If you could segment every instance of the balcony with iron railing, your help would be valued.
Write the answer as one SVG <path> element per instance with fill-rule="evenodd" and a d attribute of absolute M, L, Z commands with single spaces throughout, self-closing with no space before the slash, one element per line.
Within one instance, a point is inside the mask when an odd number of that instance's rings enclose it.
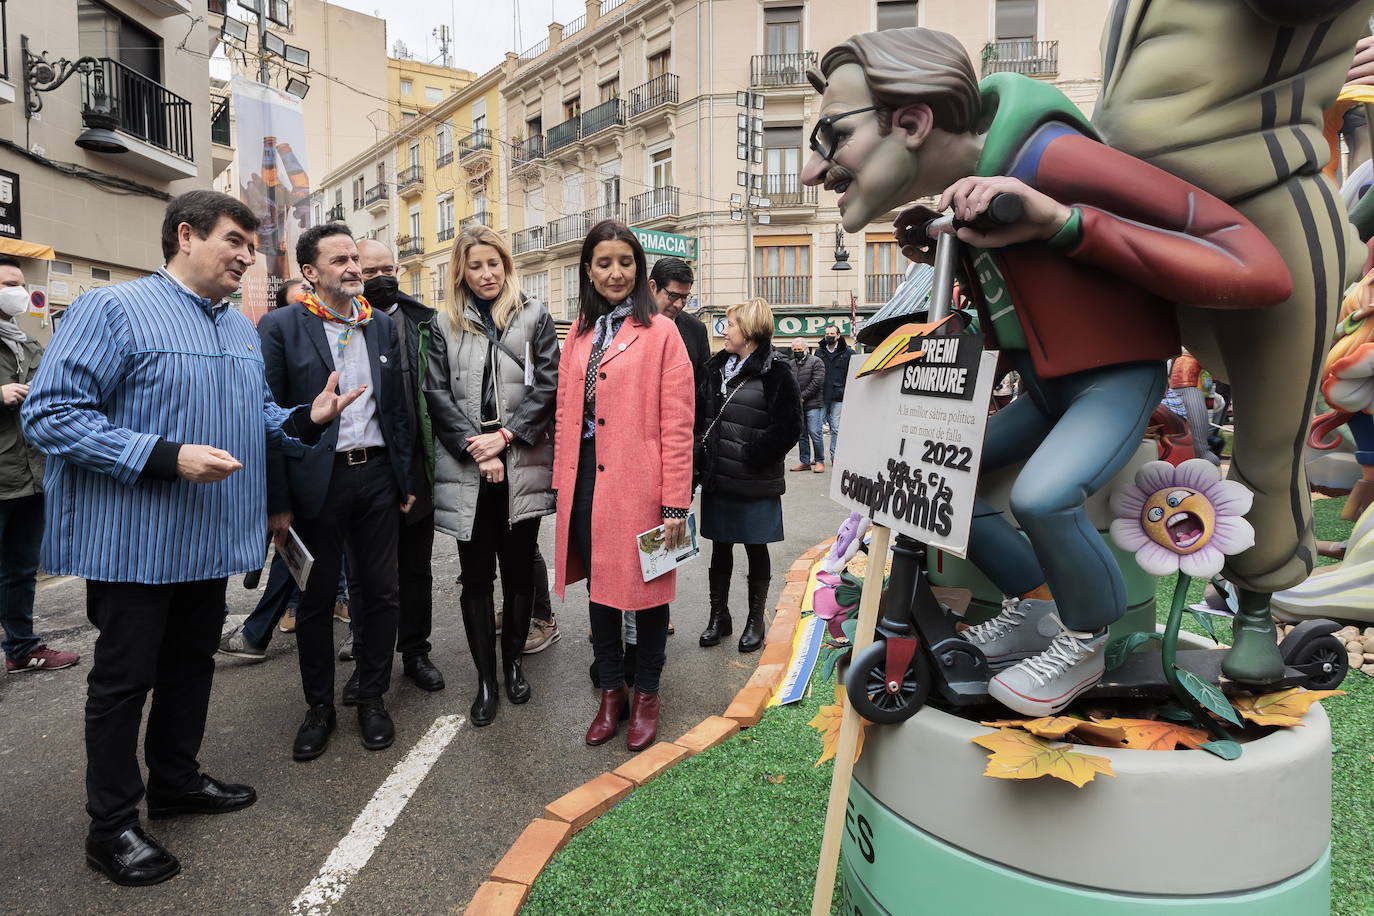
<path fill-rule="evenodd" d="M 518 62 L 522 63 L 536 58 L 548 51 L 550 46 L 549 39 L 546 38 L 541 41 L 521 52 L 518 56 Z"/>
<path fill-rule="evenodd" d="M 365 207 L 371 212 L 378 212 L 385 209 L 389 205 L 388 187 L 385 182 L 381 182 L 365 190 L 363 202 Z"/>
<path fill-rule="evenodd" d="M 454 153 L 452 148 L 441 150 L 436 156 L 435 164 L 437 169 L 450 165 L 454 160 Z"/>
<path fill-rule="evenodd" d="M 661 105 L 672 104 L 679 101 L 679 77 L 672 73 L 664 73 L 631 90 L 628 115 L 633 117 L 651 110 Z"/>
<path fill-rule="evenodd" d="M 626 116 L 626 104 L 624 99 L 613 98 L 581 114 L 581 137 L 585 139 L 601 131 L 617 125 L 624 125 Z"/>
<path fill-rule="evenodd" d="M 580 291 L 567 294 L 565 297 L 565 318 L 569 320 L 577 317 L 580 305 Z"/>
<path fill-rule="evenodd" d="M 652 189 L 629 199 L 629 221 L 632 225 L 680 215 L 680 192 L 677 187 L 667 186 Z"/>
<path fill-rule="evenodd" d="M 548 245 L 553 246 L 570 242 L 579 242 L 583 240 L 589 231 L 592 224 L 588 218 L 590 210 L 556 219 L 548 224 Z"/>
<path fill-rule="evenodd" d="M 423 189 L 423 168 L 418 165 L 413 165 L 397 173 L 397 192 L 403 197 L 417 196 Z"/>
<path fill-rule="evenodd" d="M 865 278 L 866 303 L 877 304 L 885 303 L 891 299 L 897 288 L 905 278 L 905 274 L 899 273 L 868 273 Z"/>
<path fill-rule="evenodd" d="M 329 208 L 324 215 L 324 220 L 328 223 L 345 221 L 345 209 L 343 204 L 339 203 Z"/>
<path fill-rule="evenodd" d="M 480 129 L 471 133 L 460 142 L 458 152 L 459 160 L 465 159 L 477 153 L 490 152 L 492 147 L 492 133 L 486 129 Z"/>
<path fill-rule="evenodd" d="M 192 106 L 190 102 L 140 73 L 110 58 L 98 58 L 92 68 L 82 73 L 83 121 L 87 127 L 116 130 L 189 162 L 194 161 L 192 135 Z"/>
<path fill-rule="evenodd" d="M 587 218 L 588 229 L 600 222 L 607 219 L 613 219 L 623 223 L 625 219 L 625 206 L 621 202 L 611 204 L 604 204 L 585 211 L 583 215 Z"/>
<path fill-rule="evenodd" d="M 805 207 L 816 206 L 818 197 L 816 186 L 803 186 L 799 174 L 769 174 L 764 176 L 764 194 L 768 199 L 771 208 Z"/>
<path fill-rule="evenodd" d="M 227 146 L 232 146 L 230 108 L 230 96 L 226 94 L 211 93 L 215 104 L 211 119 L 211 143 Z M 4 1 L 0 0 L 0 9 Z"/>
<path fill-rule="evenodd" d="M 544 158 L 544 134 L 538 134 L 525 139 L 513 141 L 511 145 L 511 164 L 513 169 L 517 169 Z"/>
<path fill-rule="evenodd" d="M 576 18 L 565 25 L 563 32 L 565 38 L 579 31 L 587 25 L 587 17 L 585 13 L 583 15 Z"/>
<path fill-rule="evenodd" d="M 755 288 L 754 295 L 763 298 L 771 305 L 799 305 L 810 304 L 810 277 L 805 275 L 787 275 L 756 277 L 754 283 Z"/>
<path fill-rule="evenodd" d="M 575 142 L 580 138 L 582 118 L 578 116 L 570 119 L 552 127 L 545 133 L 545 145 L 547 153 L 551 154 L 556 150 Z"/>
<path fill-rule="evenodd" d="M 452 225 L 439 229 L 437 236 L 437 241 L 441 243 L 450 241 L 454 238 L 456 230 Z"/>
<path fill-rule="evenodd" d="M 623 5 L 628 0 L 600 0 L 599 15 L 604 16 L 611 11 Z"/>
<path fill-rule="evenodd" d="M 492 222 L 492 212 L 485 210 L 479 210 L 461 220 L 459 226 L 464 228 L 476 225 L 491 226 Z"/>
<path fill-rule="evenodd" d="M 783 87 L 807 85 L 806 74 L 808 68 L 816 66 L 818 57 L 814 51 L 802 51 L 789 53 L 753 55 L 751 59 L 751 85 L 758 87 Z"/>
<path fill-rule="evenodd" d="M 985 44 L 982 53 L 982 75 L 986 76 L 993 73 L 1010 72 L 1037 77 L 1058 75 L 1058 40 L 1037 41 L 1030 38 L 995 40 Z"/>
<path fill-rule="evenodd" d="M 410 258 L 416 258 L 423 255 L 423 247 L 419 236 L 404 235 L 397 238 L 396 242 L 398 259 L 403 261 Z"/>
<path fill-rule="evenodd" d="M 511 246 L 513 255 L 519 255 L 524 253 L 542 250 L 546 247 L 546 226 L 538 225 L 513 233 Z"/>

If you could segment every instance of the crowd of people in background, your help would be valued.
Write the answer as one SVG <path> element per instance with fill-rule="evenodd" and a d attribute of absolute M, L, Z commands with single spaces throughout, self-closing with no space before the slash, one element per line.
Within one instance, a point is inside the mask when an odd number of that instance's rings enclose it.
<path fill-rule="evenodd" d="M 768 545 L 782 540 L 786 455 L 799 445 L 803 469 L 825 470 L 824 427 L 833 461 L 850 350 L 835 326 L 813 354 L 797 339 L 790 359 L 773 347 L 774 316 L 762 298 L 729 307 L 718 353 L 701 319 L 686 310 L 696 277 L 677 257 L 649 263 L 636 235 L 614 219 L 593 226 L 582 246 L 578 312 L 562 343 L 546 305 L 522 292 L 506 239 L 484 225 L 464 228 L 454 241 L 451 293 L 437 312 L 399 290 L 394 252 L 336 222 L 306 229 L 295 247 L 300 276 L 279 285 L 274 306 L 255 326 L 228 302 L 256 257 L 257 217 L 231 196 L 196 190 L 171 201 L 161 230 L 165 266 L 152 276 L 87 292 L 68 308 L 46 353 L 14 322 L 29 300 L 18 262 L 0 257 L 0 423 L 0 618 L 7 672 L 68 668 L 81 657 L 47 647 L 32 631 L 37 570 L 86 579 L 88 616 L 97 630 L 86 699 L 87 862 L 121 885 L 157 884 L 180 871 L 178 859 L 142 828 L 141 802 L 151 818 L 238 811 L 257 801 L 253 788 L 202 773 L 197 758 L 207 719 L 216 653 L 263 661 L 274 632 L 294 633 L 305 709 L 290 750 L 297 762 L 320 757 L 337 729 L 335 661 L 353 662 L 338 699 L 356 712 L 359 741 L 370 751 L 391 746 L 396 730 L 386 703 L 397 653 L 404 676 L 423 691 L 443 690 L 447 682 L 432 658 L 434 536 L 454 537 L 461 568 L 459 602 L 477 687 L 468 713 L 474 727 L 492 723 L 502 700 L 523 705 L 535 694 L 520 660 L 561 637 L 548 594 L 585 581 L 598 709 L 585 734 L 587 745 L 605 744 L 626 724 L 626 746 L 639 751 L 656 740 L 677 571 L 644 581 L 637 538 L 658 527 L 668 548 L 687 544 L 693 504 L 710 541 L 708 647 L 735 633 L 729 603 L 735 544 L 745 547 L 747 608 L 736 648 L 751 653 L 763 645 L 771 568 Z M 225 631 L 228 577 L 255 584 L 275 543 L 261 599 L 242 623 Z M 552 577 L 538 546 L 541 519 L 554 524 Z M 289 560 L 302 548 L 313 560 L 303 589 Z M 146 699 L 145 778 L 136 753 Z M 63 511 L 62 524 L 45 526 L 45 501 Z M 333 620 L 349 627 L 336 648 Z"/>

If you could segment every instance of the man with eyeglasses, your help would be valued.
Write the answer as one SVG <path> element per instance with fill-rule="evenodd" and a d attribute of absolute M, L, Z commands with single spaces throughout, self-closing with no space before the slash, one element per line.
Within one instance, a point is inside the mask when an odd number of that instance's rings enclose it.
<path fill-rule="evenodd" d="M 711 356 L 708 332 L 703 322 L 684 308 L 690 296 L 694 281 L 694 275 L 690 266 L 683 260 L 672 256 L 657 259 L 650 272 L 649 286 L 659 313 L 675 322 L 693 366 L 696 383 L 699 388 L 703 375 L 705 362 Z"/>
<path fill-rule="evenodd" d="M 1256 227 L 1227 205 L 1184 181 L 1102 144 L 1075 105 L 1054 87 L 1014 72 L 994 74 L 979 84 L 965 49 L 951 35 L 915 27 L 858 35 L 830 50 L 809 78 L 823 98 L 802 183 L 836 191 L 844 229 L 857 232 L 891 209 L 933 194 L 961 220 L 973 220 L 999 193 L 1015 193 L 1025 206 L 1021 220 L 986 231 L 960 227 L 957 238 L 967 246 L 961 289 L 975 301 L 981 330 L 1026 381 L 1028 393 L 989 418 L 983 456 L 985 470 L 1024 462 L 1011 492 L 1011 509 L 1025 537 L 995 507 L 978 500 L 970 536 L 969 558 L 1007 596 L 1000 615 L 960 634 L 980 647 L 997 673 L 988 685 L 991 696 L 1022 715 L 1053 715 L 1101 678 L 1109 626 L 1126 612 L 1126 592 L 1121 572 L 1083 507 L 1132 457 L 1165 384 L 1164 362 L 1180 347 L 1174 303 L 1207 308 L 1260 308 L 1281 302 L 1292 282 L 1276 250 Z M 919 233 L 934 211 L 915 206 L 897 218 L 897 237 L 908 257 L 932 244 Z"/>

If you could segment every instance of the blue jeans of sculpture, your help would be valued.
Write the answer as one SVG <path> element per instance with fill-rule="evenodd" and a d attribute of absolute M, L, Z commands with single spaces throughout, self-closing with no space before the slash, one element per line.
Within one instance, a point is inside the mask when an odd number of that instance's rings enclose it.
<path fill-rule="evenodd" d="M 1002 513 L 981 499 L 976 500 L 968 557 L 1006 596 L 1020 595 L 1047 584 L 1066 628 L 1095 632 L 1121 618 L 1126 608 L 1125 584 L 1115 558 L 1089 518 L 1083 503 L 1119 472 L 1137 450 L 1149 418 L 1162 395 L 1166 381 L 1163 363 L 1131 363 L 1047 380 L 1037 379 L 1028 360 L 1016 367 L 1027 382 L 1027 392 L 988 419 L 982 469 L 991 470 L 1024 461 L 1010 494 L 1010 508 L 1025 534 L 1024 538 Z"/>
<path fill-rule="evenodd" d="M 804 411 L 805 421 L 805 426 L 799 441 L 799 453 L 800 463 L 804 465 L 821 462 L 825 454 L 822 428 L 825 414 L 824 408 L 809 408 Z M 833 448 L 830 454 L 833 461 Z M 832 443 L 834 437 L 832 433 Z"/>
<path fill-rule="evenodd" d="M 827 401 L 823 409 L 823 417 L 830 430 L 829 459 L 833 464 L 837 441 L 839 433 L 843 402 L 839 401 Z M 815 460 L 820 461 L 820 453 L 818 450 Z"/>

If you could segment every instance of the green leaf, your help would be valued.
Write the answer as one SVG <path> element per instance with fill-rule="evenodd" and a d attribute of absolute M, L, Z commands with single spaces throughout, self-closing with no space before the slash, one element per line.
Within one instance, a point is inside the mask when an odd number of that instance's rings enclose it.
<path fill-rule="evenodd" d="M 1175 666 L 1180 681 L 1185 690 L 1202 706 L 1219 717 L 1238 726 L 1242 725 L 1240 718 L 1219 688 L 1203 680 L 1193 673 Z"/>
<path fill-rule="evenodd" d="M 1151 640 L 1161 639 L 1161 634 L 1153 632 L 1134 631 L 1112 641 L 1107 648 L 1105 658 L 1105 665 L 1107 670 L 1113 670 L 1123 665 L 1129 656 L 1139 646 Z"/>
<path fill-rule="evenodd" d="M 858 623 L 857 618 L 845 620 L 840 627 L 851 642 L 855 639 Z"/>
<path fill-rule="evenodd" d="M 1214 643 L 1220 643 L 1215 631 L 1212 619 L 1213 615 L 1200 612 L 1190 609 L 1191 614 L 1197 623 L 1208 635 Z"/>
<path fill-rule="evenodd" d="M 828 648 L 821 651 L 821 669 L 819 675 L 821 682 L 829 680 L 833 674 L 841 655 L 850 650 L 847 648 Z"/>
<path fill-rule="evenodd" d="M 1195 718 L 1192 713 L 1177 706 L 1170 704 L 1159 706 L 1156 711 L 1159 717 L 1174 722 L 1192 722 Z"/>
<path fill-rule="evenodd" d="M 1202 744 L 1199 747 L 1225 760 L 1234 760 L 1240 758 L 1242 751 L 1241 745 L 1237 742 L 1230 740 L 1219 740 Z"/>

